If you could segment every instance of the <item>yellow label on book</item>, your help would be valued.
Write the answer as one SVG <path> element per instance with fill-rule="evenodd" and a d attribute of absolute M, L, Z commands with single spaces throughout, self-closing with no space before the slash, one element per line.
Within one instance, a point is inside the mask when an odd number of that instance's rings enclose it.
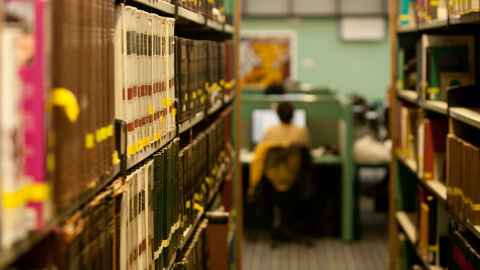
<path fill-rule="evenodd" d="M 48 153 L 47 156 L 47 169 L 50 173 L 51 172 L 55 171 L 56 164 L 55 159 L 55 155 L 52 153 Z"/>
<path fill-rule="evenodd" d="M 187 201 L 185 205 L 186 208 L 189 209 L 191 208 L 191 202 L 189 201 Z"/>
<path fill-rule="evenodd" d="M 203 213 L 204 209 L 200 204 L 196 203 L 195 202 L 193 208 L 198 211 L 198 212 Z"/>
<path fill-rule="evenodd" d="M 27 186 L 28 190 L 27 194 L 28 194 L 29 201 L 38 202 L 42 202 L 47 201 L 50 197 L 50 186 L 46 183 L 33 183 Z"/>
<path fill-rule="evenodd" d="M 119 154 L 118 156 L 118 151 L 115 150 L 112 155 L 112 164 L 115 165 L 116 165 L 120 163 Z"/>
<path fill-rule="evenodd" d="M 428 87 L 427 90 L 428 94 L 432 95 L 436 95 L 440 94 L 440 88 L 436 87 Z"/>
<path fill-rule="evenodd" d="M 154 114 L 154 110 L 153 105 L 150 104 L 148 107 L 148 108 L 147 110 L 148 114 L 152 115 L 150 114 Z"/>
<path fill-rule="evenodd" d="M 2 195 L 2 200 L 3 208 L 8 209 L 13 209 L 18 208 L 25 204 L 25 199 L 26 201 L 27 194 L 23 193 L 22 189 L 18 190 L 20 191 L 8 192 L 3 192 Z"/>
<path fill-rule="evenodd" d="M 175 117 L 177 113 L 177 109 L 176 111 L 175 107 L 172 111 L 172 113 L 173 117 Z"/>
<path fill-rule="evenodd" d="M 105 128 L 106 130 L 106 134 L 107 138 L 113 137 L 113 135 L 114 131 L 113 133 L 114 128 L 112 123 L 111 125 L 109 125 Z"/>
<path fill-rule="evenodd" d="M 431 7 L 432 5 L 434 7 L 439 5 L 439 0 L 430 0 Z"/>
<path fill-rule="evenodd" d="M 51 99 L 51 105 L 61 107 L 64 111 L 68 119 L 73 123 L 77 121 L 80 111 L 79 105 L 77 99 L 73 93 L 69 90 L 65 88 L 56 88 L 52 90 Z"/>
<path fill-rule="evenodd" d="M 99 143 L 103 141 L 105 136 L 104 135 L 104 129 L 102 128 L 98 129 L 97 130 L 95 133 L 95 138 L 97 143 Z"/>
<path fill-rule="evenodd" d="M 127 155 L 130 156 L 134 155 L 135 153 L 135 145 L 130 145 L 129 147 L 128 145 L 127 151 Z"/>
<path fill-rule="evenodd" d="M 95 147 L 95 138 L 94 134 L 90 133 L 88 133 L 85 137 L 85 145 L 86 149 L 91 149 Z"/>
<path fill-rule="evenodd" d="M 170 243 L 171 242 L 167 239 L 168 240 L 162 240 L 162 245 L 165 249 L 165 247 L 169 247 Z"/>
<path fill-rule="evenodd" d="M 213 178 L 211 177 L 205 177 L 205 180 L 209 186 L 210 185 L 213 184 Z"/>

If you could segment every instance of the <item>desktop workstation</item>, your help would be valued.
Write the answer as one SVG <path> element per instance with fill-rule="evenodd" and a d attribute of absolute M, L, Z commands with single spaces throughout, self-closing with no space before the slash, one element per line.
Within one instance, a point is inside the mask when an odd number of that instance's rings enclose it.
<path fill-rule="evenodd" d="M 268 127 L 277 123 L 276 113 L 273 109 L 275 104 L 282 101 L 289 101 L 295 106 L 294 121 L 297 125 L 309 127 L 312 149 L 312 160 L 316 171 L 315 175 L 322 175 L 322 171 L 334 171 L 331 175 L 335 175 L 327 179 L 319 177 L 316 181 L 322 185 L 321 190 L 331 189 L 328 195 L 334 196 L 332 203 L 338 217 L 338 230 L 342 239 L 351 241 L 354 237 L 354 210 L 355 206 L 354 193 L 354 167 L 352 151 L 352 120 L 351 105 L 344 96 L 324 92 L 296 93 L 289 93 L 282 95 L 265 95 L 259 92 L 244 91 L 241 96 L 242 106 L 240 113 L 241 130 L 240 131 L 241 159 L 244 169 L 244 190 L 248 190 L 248 166 L 251 161 L 255 147 Z M 341 213 L 337 212 L 341 205 Z"/>

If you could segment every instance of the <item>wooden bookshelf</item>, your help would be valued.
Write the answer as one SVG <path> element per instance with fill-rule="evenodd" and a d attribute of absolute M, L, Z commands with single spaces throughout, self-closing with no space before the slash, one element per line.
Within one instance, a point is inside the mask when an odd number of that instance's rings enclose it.
<path fill-rule="evenodd" d="M 46 224 L 44 228 L 38 231 L 31 232 L 23 239 L 14 244 L 12 248 L 0 250 L 0 269 L 8 269 L 16 262 L 27 254 L 40 244 L 40 243 L 59 231 L 66 221 L 79 211 L 83 211 L 97 196 L 106 191 L 111 189 L 111 185 L 117 180 L 129 174 L 132 170 L 146 161 L 174 140 L 180 133 L 191 129 L 203 121 L 205 126 L 212 121 L 204 121 L 206 119 L 212 120 L 223 112 L 233 109 L 232 102 L 239 102 L 234 98 L 238 95 L 234 94 L 218 102 L 208 110 L 203 111 L 197 114 L 184 125 L 176 125 L 177 130 L 164 135 L 161 140 L 151 143 L 141 152 L 129 158 L 126 157 L 126 153 L 120 153 L 119 160 L 109 175 L 95 177 L 99 178 L 93 183 L 89 183 L 89 188 L 84 192 L 65 209 L 56 210 L 53 218 Z M 216 40 L 229 40 L 233 38 L 233 34 L 238 32 L 237 28 L 230 24 L 213 20 L 201 14 L 165 1 L 157 0 L 155 5 L 139 0 L 120 0 L 112 2 L 116 4 L 125 3 L 147 12 L 177 18 L 182 27 L 175 29 L 175 33 L 197 32 L 202 33 L 208 30 L 209 39 Z M 221 192 L 227 174 L 232 174 L 236 167 L 232 163 L 227 166 L 222 166 L 220 180 L 212 190 L 205 209 L 209 209 Z M 192 224 L 192 230 L 184 241 L 183 246 L 188 242 L 204 216 L 203 212 L 198 221 Z M 123 136 L 120 131 L 116 131 L 114 137 L 121 140 Z M 177 258 L 174 255 L 169 265 L 173 266 Z M 0 13 L 3 21 L 3 9 L 0 7 Z M 237 234 L 240 229 L 236 229 L 231 234 Z M 239 69 L 234 62 L 234 70 Z M 240 239 L 232 235 L 230 239 Z M 236 84 L 232 84 L 231 88 L 236 88 Z M 234 186 L 240 184 L 235 180 Z M 235 202 L 234 210 L 239 202 Z M 241 265 L 235 267 L 241 270 Z M 235 252 L 242 252 L 235 248 Z M 231 158 L 232 162 L 237 159 Z M 241 6 L 237 3 L 237 8 Z M 75 162 L 74 157 L 71 162 Z M 204 126 L 202 123 L 202 131 Z"/>
<path fill-rule="evenodd" d="M 471 135 L 474 129 L 480 129 L 480 112 L 466 106 L 476 107 L 477 95 L 459 93 L 467 87 L 454 88 L 455 92 L 448 92 L 448 102 L 442 101 L 425 100 L 416 92 L 398 88 L 397 81 L 410 76 L 425 77 L 423 67 L 411 68 L 402 75 L 399 64 L 408 63 L 417 57 L 417 64 L 419 60 L 417 43 L 426 35 L 446 35 L 459 34 L 476 36 L 480 20 L 480 12 L 473 12 L 459 16 L 453 16 L 452 10 L 448 9 L 446 19 L 434 21 L 410 27 L 400 27 L 400 16 L 408 16 L 400 13 L 400 2 L 396 0 L 389 0 L 389 26 L 391 43 L 391 71 L 389 97 L 393 111 L 390 121 L 390 129 L 395 136 L 394 143 L 399 144 L 392 147 L 393 162 L 390 167 L 392 169 L 389 188 L 390 193 L 389 224 L 390 232 L 389 237 L 390 259 L 389 269 L 395 269 L 400 247 L 398 237 L 399 230 L 405 232 L 406 237 L 416 250 L 416 246 L 423 237 L 419 237 L 414 219 L 400 208 L 399 202 L 404 203 L 410 209 L 418 203 L 409 201 L 401 201 L 398 196 L 402 196 L 402 200 L 421 199 L 417 195 L 411 197 L 401 193 L 404 186 L 409 190 L 413 187 L 408 180 L 415 177 L 416 188 L 434 196 L 435 200 L 429 202 L 437 204 L 436 208 L 441 207 L 433 217 L 437 219 L 448 219 L 450 223 L 456 224 L 457 219 L 452 212 L 445 218 L 444 214 L 452 210 L 447 208 L 447 185 L 444 179 L 425 180 L 419 173 L 420 168 L 416 161 L 405 158 L 398 149 L 406 142 L 420 145 L 426 139 L 425 132 L 429 132 L 427 138 L 432 138 L 432 130 L 423 127 L 431 128 L 436 121 L 436 127 L 441 128 L 443 137 L 445 130 L 472 144 L 475 137 Z M 467 222 L 462 222 L 460 228 L 465 228 L 480 240 L 480 226 L 474 226 Z M 443 269 L 438 265 L 428 265 L 425 259 L 416 252 L 425 269 Z M 415 113 L 409 115 L 405 124 L 404 117 L 405 107 Z M 441 236 L 452 236 L 453 231 L 447 231 L 442 227 Z M 438 145 L 440 137 L 433 131 L 434 144 Z M 401 171 L 405 167 L 416 175 L 412 176 Z M 447 151 L 444 156 L 448 165 L 450 156 Z M 469 138 L 462 138 L 462 132 L 470 134 Z M 425 88 L 418 81 L 417 88 Z M 430 126 L 420 126 L 429 123 L 423 119 L 429 120 Z M 475 73 L 475 81 L 478 82 L 478 74 Z M 425 151 L 425 149 L 418 148 L 414 151 Z M 432 146 L 439 147 L 445 151 L 445 146 Z M 399 54 L 399 47 L 405 49 Z M 399 56 L 405 58 L 399 63 Z M 434 223 L 428 226 L 438 226 Z M 442 250 L 441 244 L 437 245 Z M 440 47 L 440 45 L 428 45 Z M 472 59 L 478 59 L 477 55 Z M 444 250 L 444 254 L 449 252 Z"/>

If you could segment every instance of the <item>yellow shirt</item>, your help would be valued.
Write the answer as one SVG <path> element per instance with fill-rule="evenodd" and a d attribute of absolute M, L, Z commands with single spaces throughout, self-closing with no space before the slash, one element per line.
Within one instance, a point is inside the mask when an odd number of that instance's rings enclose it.
<path fill-rule="evenodd" d="M 303 145 L 309 147 L 310 145 L 310 139 L 308 131 L 306 128 L 297 126 L 290 124 L 279 124 L 279 125 L 272 127 L 268 129 L 262 141 L 263 142 L 267 142 L 273 144 L 280 144 L 285 146 L 296 145 Z"/>
<path fill-rule="evenodd" d="M 269 129 L 266 133 L 261 143 L 257 145 L 252 163 L 250 165 L 250 189 L 249 193 L 252 193 L 256 186 L 260 182 L 264 169 L 264 165 L 267 153 L 270 148 L 279 146 L 286 147 L 293 145 L 302 145 L 310 147 L 310 139 L 308 131 L 306 128 L 300 127 L 294 125 L 280 124 Z M 286 167 L 279 170 L 273 170 L 267 173 L 270 177 L 268 178 L 278 179 L 278 181 L 273 181 L 274 186 L 276 186 L 279 191 L 283 191 L 288 190 L 291 184 L 285 185 L 284 182 L 289 182 L 281 178 L 292 178 L 290 174 L 286 172 L 291 170 L 285 170 Z M 289 162 L 292 166 L 297 167 L 296 162 Z M 285 177 L 280 177 L 281 174 Z M 296 171 L 295 169 L 290 171 Z"/>

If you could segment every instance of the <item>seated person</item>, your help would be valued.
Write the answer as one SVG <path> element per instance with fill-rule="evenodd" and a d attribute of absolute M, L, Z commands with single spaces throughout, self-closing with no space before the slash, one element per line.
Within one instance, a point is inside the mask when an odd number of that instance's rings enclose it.
<path fill-rule="evenodd" d="M 298 202 L 301 198 L 303 193 L 304 187 L 298 180 L 304 178 L 305 168 L 308 167 L 309 159 L 309 151 L 310 141 L 307 128 L 297 126 L 292 123 L 294 110 L 292 105 L 287 102 L 283 102 L 277 105 L 277 113 L 282 123 L 269 129 L 260 143 L 256 146 L 254 158 L 250 166 L 250 182 L 249 193 L 250 197 L 254 196 L 258 184 L 264 179 L 263 187 L 268 187 L 262 191 L 260 196 L 268 196 L 273 207 L 274 221 L 274 237 L 283 240 L 287 240 L 291 239 L 289 231 L 289 222 L 296 217 L 294 212 Z"/>

